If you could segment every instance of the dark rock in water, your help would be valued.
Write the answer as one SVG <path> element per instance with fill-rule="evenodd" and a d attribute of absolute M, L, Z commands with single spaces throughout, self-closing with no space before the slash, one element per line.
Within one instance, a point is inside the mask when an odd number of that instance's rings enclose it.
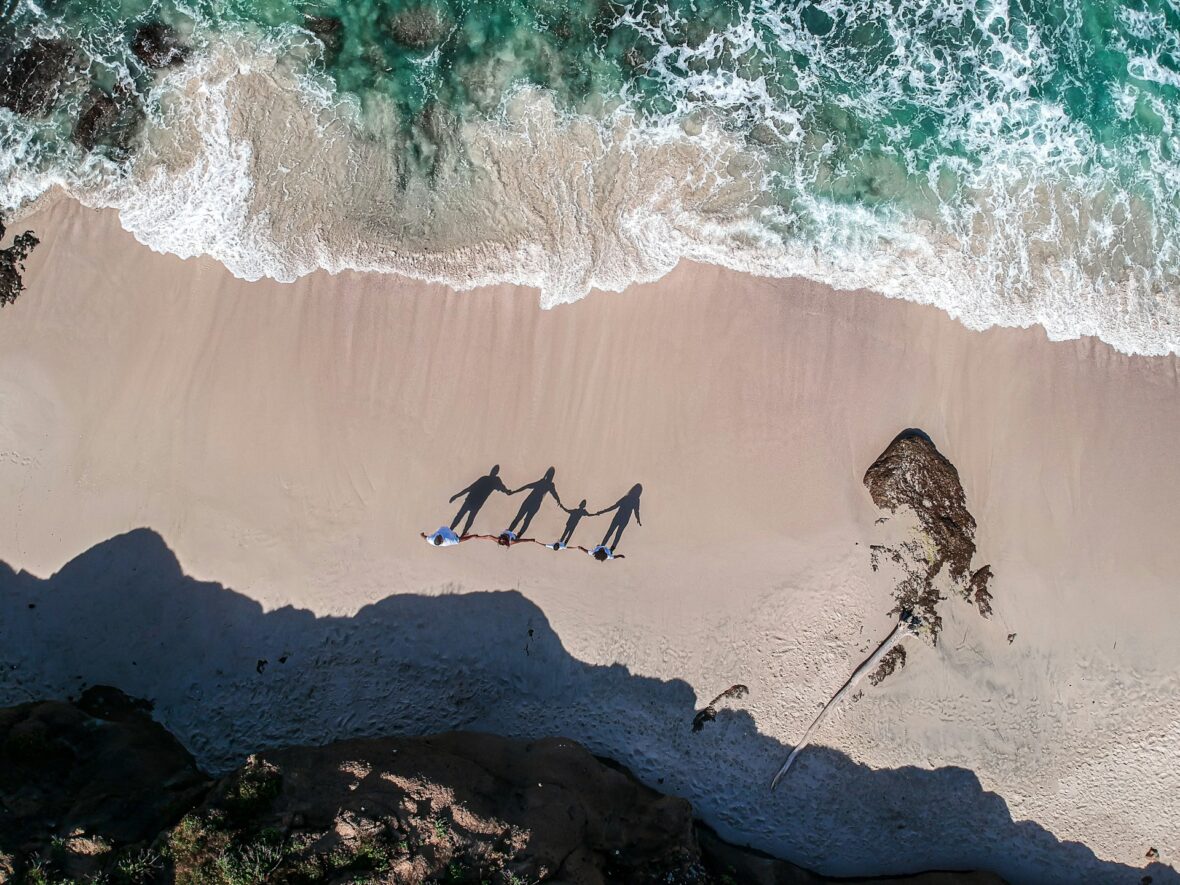
<path fill-rule="evenodd" d="M 118 121 L 119 109 L 113 98 L 103 93 L 96 93 L 87 98 L 74 129 L 73 140 L 88 152 L 98 144 L 102 134 L 113 128 Z"/>
<path fill-rule="evenodd" d="M 452 22 L 445 18 L 436 10 L 428 6 L 420 6 L 400 11 L 390 20 L 390 32 L 394 39 L 401 45 L 414 50 L 428 50 L 440 44 L 452 27 Z"/>
<path fill-rule="evenodd" d="M 27 231 L 16 236 L 10 246 L 0 251 L 0 307 L 13 303 L 24 289 L 23 278 L 24 264 L 30 252 L 39 244 L 39 239 L 31 232 Z M 5 227 L 0 221 L 0 239 L 4 237 Z"/>
<path fill-rule="evenodd" d="M 893 614 L 911 613 L 921 619 L 935 639 L 941 627 L 941 618 L 936 609 L 941 597 L 934 581 L 943 571 L 963 596 L 976 604 L 985 616 L 991 613 L 991 596 L 986 587 L 991 571 L 986 566 L 973 574 L 970 565 L 976 549 L 974 541 L 976 522 L 966 507 L 965 496 L 956 468 L 939 452 L 931 439 L 921 431 L 907 430 L 894 439 L 865 473 L 864 482 L 876 506 L 892 513 L 902 510 L 912 511 L 917 518 L 922 540 L 904 543 L 901 550 L 882 549 L 908 573 L 895 590 L 896 605 Z M 874 548 L 874 567 L 879 563 L 879 552 Z"/>
<path fill-rule="evenodd" d="M 782 145 L 783 140 L 771 125 L 764 123 L 757 123 L 749 130 L 749 139 L 753 142 L 765 147 L 774 147 Z"/>
<path fill-rule="evenodd" d="M 304 20 L 304 25 L 323 45 L 326 60 L 330 61 L 339 54 L 343 46 L 344 36 L 343 24 L 339 18 L 305 15 Z"/>
<path fill-rule="evenodd" d="M 152 69 L 161 69 L 181 64 L 187 59 L 190 49 L 181 40 L 175 29 L 164 23 L 156 21 L 148 23 L 140 27 L 134 35 L 131 46 L 133 53 L 146 65 Z"/>
<path fill-rule="evenodd" d="M 73 132 L 73 139 L 83 150 L 90 152 L 100 145 L 105 145 L 114 149 L 115 157 L 121 159 L 129 149 L 131 141 L 143 115 L 142 109 L 134 95 L 125 90 L 118 90 L 113 96 L 94 89 L 85 99 Z"/>
<path fill-rule="evenodd" d="M 141 708 L 140 703 L 111 688 L 86 694 L 91 711 L 110 711 L 111 719 L 94 715 L 79 704 L 54 701 L 37 702 L 0 710 L 0 846 L 9 851 L 18 846 L 25 859 L 52 854 L 67 876 L 82 877 L 126 846 L 147 846 L 161 830 L 171 826 L 203 796 L 209 784 L 183 746 Z"/>
<path fill-rule="evenodd" d="M 77 66 L 77 48 L 68 41 L 56 39 L 35 39 L 6 61 L 0 76 L 0 105 L 25 116 L 42 116 L 51 109 L 62 91 L 63 83 Z"/>

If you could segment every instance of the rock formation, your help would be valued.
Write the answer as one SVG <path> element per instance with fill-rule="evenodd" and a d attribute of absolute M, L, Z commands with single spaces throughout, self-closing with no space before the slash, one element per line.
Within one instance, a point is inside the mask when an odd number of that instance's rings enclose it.
<path fill-rule="evenodd" d="M 131 44 L 132 52 L 150 69 L 156 70 L 175 66 L 183 63 L 187 58 L 190 51 L 173 28 L 163 22 L 155 21 L 143 25 L 136 31 Z"/>
<path fill-rule="evenodd" d="M 428 6 L 418 6 L 405 9 L 393 16 L 390 22 L 390 33 L 397 42 L 406 48 L 422 51 L 431 49 L 440 44 L 452 27 L 452 23 L 446 19 L 436 10 Z"/>
<path fill-rule="evenodd" d="M 992 612 L 987 584 L 993 574 L 987 565 L 972 573 L 971 564 L 976 548 L 974 540 L 976 523 L 966 506 L 966 498 L 956 469 L 937 449 L 932 440 L 919 430 L 908 430 L 896 437 L 865 473 L 864 483 L 876 505 L 891 514 L 908 511 L 917 519 L 917 537 L 904 542 L 898 547 L 874 546 L 873 565 L 876 570 L 883 552 L 906 573 L 896 588 L 894 614 L 901 616 L 910 613 L 918 618 L 935 641 L 943 623 L 936 607 L 942 598 L 936 582 L 942 576 L 986 616 Z"/>
<path fill-rule="evenodd" d="M 304 15 L 304 27 L 309 31 L 320 41 L 324 48 L 324 58 L 330 64 L 339 54 L 343 47 L 344 37 L 343 22 L 338 18 L 324 16 Z"/>
<path fill-rule="evenodd" d="M 76 880 L 223 885 L 251 882 L 508 883 L 747 883 L 751 885 L 817 885 L 831 880 L 762 853 L 728 844 L 694 818 L 690 803 L 644 786 L 622 768 L 565 739 L 526 741 L 473 733 L 451 733 L 430 737 L 365 739 L 258 753 L 237 770 L 210 785 L 187 753 L 149 714 L 149 706 L 108 688 L 96 688 L 72 703 L 42 701 L 0 711 L 0 879 Z M 987 873 L 933 873 L 888 880 L 926 885 L 997 885 L 1001 880 Z"/>
<path fill-rule="evenodd" d="M 143 117 L 143 111 L 135 95 L 128 89 L 116 89 L 112 95 L 97 89 L 92 89 L 83 102 L 73 133 L 73 141 L 85 151 L 89 152 L 101 145 L 109 146 L 111 155 L 116 159 L 122 159 L 127 156 L 135 133 Z"/>
<path fill-rule="evenodd" d="M 0 308 L 14 302 L 24 288 L 23 280 L 24 264 L 29 254 L 40 242 L 30 230 L 14 237 L 12 244 L 7 248 L 0 250 Z M 4 223 L 0 220 L 0 239 L 4 238 L 5 230 Z"/>
<path fill-rule="evenodd" d="M 10 58 L 3 58 L 3 69 L 0 73 L 0 107 L 6 107 L 23 116 L 42 116 L 52 108 L 61 94 L 65 83 L 79 68 L 77 47 L 65 40 L 36 38 L 30 41 Z"/>
<path fill-rule="evenodd" d="M 146 706 L 111 688 L 90 689 L 76 702 L 43 701 L 0 710 L 0 881 L 6 868 L 27 869 L 32 858 L 50 859 L 62 874 L 77 878 L 96 871 L 155 840 L 162 830 L 175 824 L 205 793 L 209 783 L 185 748 L 148 714 Z"/>

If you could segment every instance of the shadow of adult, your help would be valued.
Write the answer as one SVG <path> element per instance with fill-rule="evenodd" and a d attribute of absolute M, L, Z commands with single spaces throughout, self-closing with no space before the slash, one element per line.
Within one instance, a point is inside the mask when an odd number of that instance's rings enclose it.
<path fill-rule="evenodd" d="M 555 468 L 551 466 L 540 479 L 509 492 L 512 496 L 527 489 L 529 492 L 507 530 L 519 537 L 523 537 L 527 531 L 532 520 L 539 511 L 546 497 L 552 496 L 559 506 L 564 508 L 554 485 Z"/>
<path fill-rule="evenodd" d="M 492 466 L 487 474 L 479 478 L 449 499 L 451 503 L 461 496 L 466 496 L 459 510 L 449 526 L 453 532 L 466 514 L 467 519 L 463 529 L 457 534 L 461 536 L 469 534 L 475 518 L 493 492 L 509 493 L 499 476 L 499 464 Z"/>
<path fill-rule="evenodd" d="M 611 506 L 592 514 L 596 517 L 615 510 L 615 515 L 602 540 L 600 546 L 609 548 L 613 554 L 633 515 L 638 525 L 642 526 L 640 515 L 640 497 L 643 489 L 641 484 L 637 483 L 632 487 L 628 493 Z M 610 541 L 612 533 L 615 539 Z"/>
<path fill-rule="evenodd" d="M 1013 883 L 1137 883 L 1148 874 L 1156 885 L 1180 885 L 1180 874 L 1162 862 L 1133 866 L 1103 860 L 1084 844 L 1062 840 L 1033 820 L 1015 820 L 1002 796 L 984 789 L 975 773 L 961 767 L 874 769 L 835 749 L 814 744 L 803 753 L 776 794 L 766 791 L 771 776 L 792 748 L 760 730 L 745 709 L 724 708 L 699 735 L 691 731 L 698 695 L 686 681 L 637 675 L 621 664 L 599 665 L 574 658 L 537 605 L 517 591 L 469 592 L 455 585 L 434 588 L 432 594 L 393 594 L 347 615 L 322 615 L 289 606 L 269 609 L 221 584 L 186 576 L 172 550 L 155 531 L 139 529 L 96 544 L 45 579 L 0 564 L 0 707 L 45 697 L 77 697 L 88 684 L 109 684 L 155 702 L 154 716 L 180 739 L 208 771 L 235 768 L 248 754 L 267 747 L 327 742 L 344 737 L 479 730 L 527 738 L 564 735 L 622 763 L 652 787 L 691 799 L 699 815 L 724 836 L 836 875 L 898 874 L 924 868 L 992 869 Z M 707 698 L 717 686 L 700 687 Z"/>

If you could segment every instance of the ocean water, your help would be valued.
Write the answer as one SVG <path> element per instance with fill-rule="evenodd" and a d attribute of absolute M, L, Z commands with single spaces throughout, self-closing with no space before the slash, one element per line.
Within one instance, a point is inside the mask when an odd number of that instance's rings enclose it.
<path fill-rule="evenodd" d="M 0 61 L 6 68 L 0 107 L 0 209 L 17 210 L 57 184 L 90 205 L 117 207 L 124 226 L 150 247 L 184 256 L 210 254 L 240 277 L 290 280 L 319 268 L 395 271 L 465 287 L 499 280 L 538 286 L 545 307 L 662 276 L 684 257 L 778 277 L 795 275 L 937 305 L 970 326 L 1042 324 L 1053 339 L 1096 335 L 1128 353 L 1180 353 L 1180 0 L 1046 0 L 1011 2 L 884 0 L 446 0 L 0 0 Z M 142 27 L 162 24 L 185 53 L 180 63 L 153 68 L 133 51 Z M 45 101 L 28 99 L 31 52 L 50 45 L 62 56 Z"/>

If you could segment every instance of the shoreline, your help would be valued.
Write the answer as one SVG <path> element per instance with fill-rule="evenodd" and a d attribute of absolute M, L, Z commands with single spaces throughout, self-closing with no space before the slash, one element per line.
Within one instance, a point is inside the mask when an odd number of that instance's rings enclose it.
<path fill-rule="evenodd" d="M 56 185 L 15 211 L 14 223 L 52 211 L 60 202 L 79 206 L 90 212 L 115 215 L 121 228 L 144 249 L 182 261 L 212 262 L 243 284 L 295 285 L 311 278 L 349 276 L 383 279 L 392 284 L 461 294 L 499 290 L 528 291 L 543 311 L 566 307 L 588 298 L 620 294 L 660 284 L 669 276 L 685 268 L 703 268 L 790 289 L 801 285 L 824 290 L 836 296 L 888 298 L 923 307 L 933 307 L 970 332 L 986 332 L 993 329 L 1035 330 L 1049 343 L 1087 342 L 1111 349 L 1122 356 L 1180 360 L 1180 340 L 1157 340 L 1162 326 L 1170 325 L 1169 319 L 1157 317 L 1146 326 L 1114 324 L 1104 332 L 1077 333 L 1074 325 L 1092 326 L 1105 321 L 1094 317 L 1059 318 L 1033 309 L 1034 304 L 996 303 L 990 306 L 1004 315 L 985 312 L 983 305 L 962 301 L 944 302 L 934 289 L 916 282 L 926 274 L 933 282 L 966 275 L 971 261 L 955 248 L 930 243 L 922 269 L 910 268 L 901 278 L 908 278 L 918 291 L 904 294 L 894 276 L 888 276 L 880 286 L 864 285 L 864 268 L 840 270 L 820 259 L 816 250 L 780 255 L 776 260 L 757 258 L 757 250 L 748 251 L 733 244 L 697 249 L 705 257 L 692 257 L 682 249 L 671 266 L 663 259 L 629 269 L 632 276 L 615 277 L 606 288 L 592 288 L 580 295 L 547 292 L 545 284 L 535 283 L 539 270 L 521 264 L 522 279 L 510 275 L 511 251 L 492 261 L 486 253 L 476 259 L 452 251 L 392 252 L 389 266 L 381 259 L 342 254 L 330 258 L 322 242 L 312 250 L 318 259 L 302 253 L 302 267 L 275 277 L 271 268 L 244 274 L 240 260 L 225 257 L 226 242 L 206 243 L 204 247 L 176 241 L 178 226 L 167 245 L 141 238 L 141 232 L 132 226 L 124 227 L 119 208 L 95 208 Z M 1127 304 L 1158 297 L 1128 288 L 1119 297 Z M 1061 267 L 1055 274 L 1063 287 L 1077 283 Z M 1096 296 L 1094 292 L 1079 290 L 1074 297 L 1083 301 Z M 200 215 L 228 211 L 226 206 L 204 208 Z M 266 249 L 268 253 L 281 246 L 271 242 Z M 309 229 L 307 236 L 314 241 L 319 235 Z"/>
<path fill-rule="evenodd" d="M 1166 823 L 1180 818 L 1180 776 L 1158 761 L 1180 752 L 1176 676 L 1180 660 L 1167 625 L 1178 622 L 1177 465 L 1170 442 L 1180 436 L 1180 360 L 1124 355 L 1093 339 L 1049 343 L 1041 329 L 971 332 L 934 307 L 683 263 L 663 280 L 541 312 L 534 293 L 505 285 L 467 292 L 377 275 L 315 273 L 292 284 L 239 281 L 210 259 L 181 260 L 143 248 L 107 213 L 60 202 L 24 221 L 43 241 L 29 258 L 25 293 L 0 315 L 0 488 L 8 502 L 0 528 L 0 561 L 26 576 L 0 574 L 0 647 L 16 648 L 0 683 L 0 703 L 16 702 L 19 689 L 64 695 L 79 674 L 155 700 L 160 720 L 209 761 L 285 736 L 312 739 L 361 706 L 339 735 L 397 719 L 397 696 L 418 699 L 422 728 L 469 726 L 510 733 L 566 733 L 690 799 L 720 832 L 829 873 L 877 872 L 962 863 L 1047 882 L 1083 879 L 1106 861 L 1139 867 L 1149 846 L 1175 866 L 1180 849 Z M 795 790 L 766 799 L 765 784 L 820 705 L 888 626 L 889 585 L 868 563 L 881 531 L 860 477 L 890 440 L 905 427 L 923 428 L 960 471 L 981 557 L 995 568 L 991 621 L 950 599 L 940 645 L 914 644 L 907 666 L 826 724 L 812 768 L 801 755 Z M 560 492 L 599 509 L 642 482 L 644 524 L 626 529 L 620 564 L 477 544 L 436 552 L 418 538 L 454 515 L 446 499 L 495 463 L 515 487 L 555 465 Z M 945 772 L 974 772 L 981 797 L 1095 855 L 1062 857 L 1041 837 L 980 833 L 976 808 L 951 802 Z M 698 737 L 669 723 L 735 681 L 750 684 L 747 729 L 722 725 Z M 27 609 L 26 595 L 59 586 L 81 562 L 96 600 L 80 610 Z M 910 800 L 840 794 L 851 766 L 896 775 Z M 266 636 L 266 659 L 345 661 L 341 673 L 253 668 L 263 655 L 237 621 Z M 521 650 L 541 622 L 570 662 L 546 675 Z M 431 612 L 477 596 L 493 607 L 456 620 L 467 632 L 433 631 Z M 615 669 L 651 687 L 643 709 L 611 697 Z M 475 528 L 495 532 L 509 521 L 519 499 L 493 499 Z M 225 740 L 202 739 L 208 715 L 232 715 L 236 726 Z M 551 507 L 537 516 L 536 531 L 557 536 L 564 519 Z M 150 543 L 117 540 L 147 527 L 174 559 Z M 555 707 L 573 684 L 589 692 L 566 711 Z M 594 542 L 606 523 L 585 524 L 575 541 Z M 212 601 L 233 592 L 223 628 Z M 272 708 L 298 715 L 285 725 L 266 720 Z M 383 629 L 362 626 L 391 607 Z M 503 645 L 478 639 L 481 622 Z M 168 606 L 151 610 L 160 585 Z M 149 568 L 129 569 L 143 549 Z M 802 806 L 825 812 L 801 821 Z"/>

